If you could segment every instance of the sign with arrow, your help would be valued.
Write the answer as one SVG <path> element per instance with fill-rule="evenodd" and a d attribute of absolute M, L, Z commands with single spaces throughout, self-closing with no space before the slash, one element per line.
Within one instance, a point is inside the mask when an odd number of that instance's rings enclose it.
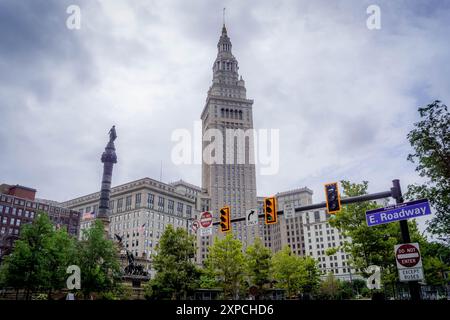
<path fill-rule="evenodd" d="M 258 216 L 257 209 L 251 209 L 246 211 L 246 216 L 247 226 L 253 226 L 258 224 Z"/>

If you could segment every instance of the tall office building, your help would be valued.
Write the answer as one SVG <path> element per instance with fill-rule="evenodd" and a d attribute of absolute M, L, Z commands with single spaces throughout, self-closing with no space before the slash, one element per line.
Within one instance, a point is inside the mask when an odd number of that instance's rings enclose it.
<path fill-rule="evenodd" d="M 244 216 L 247 209 L 257 209 L 256 186 L 256 177 L 254 159 L 252 106 L 254 101 L 246 98 L 245 83 L 238 73 L 238 62 L 232 53 L 232 45 L 224 24 L 221 35 L 217 45 L 218 51 L 217 57 L 213 65 L 213 80 L 208 92 L 205 105 L 201 115 L 202 123 L 203 141 L 202 186 L 210 199 L 210 209 L 217 221 L 219 209 L 228 204 L 231 208 L 231 218 Z M 236 238 L 240 239 L 245 246 L 252 243 L 254 238 L 258 233 L 258 226 L 246 227 L 245 221 L 232 224 L 232 231 Z M 211 244 L 211 237 L 204 237 L 202 241 L 204 246 Z"/>

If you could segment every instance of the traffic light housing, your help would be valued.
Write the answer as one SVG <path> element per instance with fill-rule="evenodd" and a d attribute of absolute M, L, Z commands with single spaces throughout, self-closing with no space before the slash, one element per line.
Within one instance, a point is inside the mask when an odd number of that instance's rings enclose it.
<path fill-rule="evenodd" d="M 230 211 L 230 207 L 228 206 L 226 206 L 220 209 L 220 223 L 221 231 L 223 232 L 227 232 L 231 230 Z"/>
<path fill-rule="evenodd" d="M 333 182 L 335 183 L 331 183 L 325 184 L 325 192 L 327 209 L 329 214 L 335 214 L 335 213 L 340 211 L 341 209 L 341 202 L 338 187 L 338 182 Z"/>
<path fill-rule="evenodd" d="M 267 225 L 272 224 L 276 224 L 277 222 L 277 211 L 276 198 L 274 197 L 269 197 L 264 199 L 264 206 L 265 222 Z"/>

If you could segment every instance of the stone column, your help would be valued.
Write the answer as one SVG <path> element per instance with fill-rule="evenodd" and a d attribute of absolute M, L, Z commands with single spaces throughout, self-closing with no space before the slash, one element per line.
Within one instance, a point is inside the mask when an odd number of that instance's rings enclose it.
<path fill-rule="evenodd" d="M 101 160 L 103 164 L 103 174 L 102 178 L 100 199 L 99 210 L 97 215 L 97 219 L 98 219 L 103 223 L 107 237 L 109 237 L 110 210 L 109 205 L 110 198 L 111 186 L 113 167 L 116 162 L 117 164 L 117 157 L 115 151 L 114 140 L 116 139 L 114 126 L 110 132 L 110 140 L 107 145 L 102 155 Z M 114 130 L 114 134 L 112 136 L 111 131 Z"/>

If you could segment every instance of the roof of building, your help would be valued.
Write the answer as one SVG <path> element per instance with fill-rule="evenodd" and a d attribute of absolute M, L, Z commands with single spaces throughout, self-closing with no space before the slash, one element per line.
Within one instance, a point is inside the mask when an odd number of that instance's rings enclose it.
<path fill-rule="evenodd" d="M 276 197 L 289 195 L 292 194 L 301 193 L 305 192 L 311 194 L 312 196 L 313 192 L 311 189 L 310 189 L 306 187 L 301 187 L 303 188 L 299 188 L 286 191 L 280 192 L 275 194 Z"/>
<path fill-rule="evenodd" d="M 179 180 L 174 182 L 170 182 L 169 185 L 175 186 L 179 185 L 183 185 L 193 189 L 197 190 L 201 192 L 202 191 L 201 187 L 195 185 L 187 182 L 181 179 Z"/>

